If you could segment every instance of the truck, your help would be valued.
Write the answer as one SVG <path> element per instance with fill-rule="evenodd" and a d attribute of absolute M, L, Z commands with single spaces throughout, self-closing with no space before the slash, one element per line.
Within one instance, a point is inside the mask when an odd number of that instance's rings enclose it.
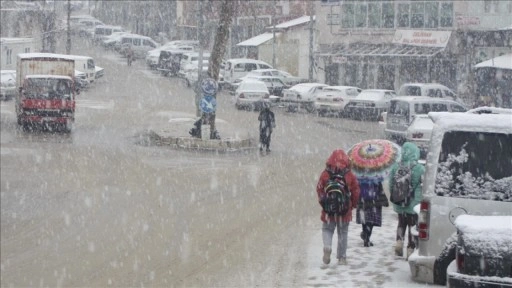
<path fill-rule="evenodd" d="M 17 56 L 16 82 L 17 88 L 15 107 L 17 118 L 17 123 L 25 130 L 39 126 L 55 131 L 71 132 L 75 117 L 75 97 L 77 92 L 74 81 L 75 65 L 74 60 L 66 55 L 45 53 L 22 53 Z"/>

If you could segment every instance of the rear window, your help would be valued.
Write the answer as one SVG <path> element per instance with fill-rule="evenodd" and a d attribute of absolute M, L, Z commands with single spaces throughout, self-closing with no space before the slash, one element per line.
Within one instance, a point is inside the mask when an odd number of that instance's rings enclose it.
<path fill-rule="evenodd" d="M 372 100 L 377 101 L 383 98 L 384 96 L 381 92 L 373 91 L 362 91 L 361 93 L 357 95 L 356 99 L 361 100 Z"/>
<path fill-rule="evenodd" d="M 409 114 L 409 105 L 407 102 L 399 101 L 391 101 L 390 103 L 389 114 L 397 115 L 408 116 Z"/>
<path fill-rule="evenodd" d="M 415 113 L 418 114 L 427 114 L 430 112 L 444 112 L 448 111 L 448 107 L 447 104 L 439 103 L 417 103 L 415 104 L 414 105 Z"/>
<path fill-rule="evenodd" d="M 265 83 L 261 82 L 242 82 L 241 86 L 239 87 L 243 90 L 250 90 L 263 91 L 267 91 L 268 88 L 267 87 Z"/>
<path fill-rule="evenodd" d="M 398 96 L 421 96 L 421 88 L 418 86 L 405 86 L 401 88 L 398 94 Z"/>
<path fill-rule="evenodd" d="M 436 194 L 441 196 L 512 202 L 512 144 L 512 135 L 508 134 L 476 132 L 453 131 L 445 133 L 442 143 L 436 180 Z"/>

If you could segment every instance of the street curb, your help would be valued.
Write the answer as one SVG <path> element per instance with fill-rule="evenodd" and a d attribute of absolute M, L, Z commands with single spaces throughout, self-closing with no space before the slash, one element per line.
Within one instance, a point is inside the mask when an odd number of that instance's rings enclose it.
<path fill-rule="evenodd" d="M 181 136 L 162 136 L 151 129 L 148 134 L 150 140 L 157 145 L 162 146 L 171 146 L 175 148 L 194 150 L 214 151 L 225 152 L 238 151 L 258 148 L 256 139 L 246 138 L 248 139 L 232 138 L 204 140 L 197 138 Z"/>

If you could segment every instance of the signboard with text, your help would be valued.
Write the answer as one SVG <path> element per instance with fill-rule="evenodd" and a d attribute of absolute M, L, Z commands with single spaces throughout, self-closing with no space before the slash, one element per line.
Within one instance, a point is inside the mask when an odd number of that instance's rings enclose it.
<path fill-rule="evenodd" d="M 438 31 L 416 30 L 396 30 L 392 43 L 397 44 L 402 44 L 418 46 L 427 47 L 438 47 L 442 48 L 446 47 L 451 35 L 451 31 Z"/>

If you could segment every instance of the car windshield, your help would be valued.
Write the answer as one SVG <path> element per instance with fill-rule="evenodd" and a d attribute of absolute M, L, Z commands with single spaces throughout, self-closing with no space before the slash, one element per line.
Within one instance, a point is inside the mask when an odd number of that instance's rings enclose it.
<path fill-rule="evenodd" d="M 71 89 L 72 85 L 71 80 L 66 79 L 48 78 L 30 78 L 25 81 L 24 95 L 26 98 L 37 99 L 67 99 L 71 97 Z"/>
<path fill-rule="evenodd" d="M 399 91 L 398 96 L 421 96 L 421 88 L 418 86 L 403 86 Z"/>
<path fill-rule="evenodd" d="M 409 114 L 409 105 L 407 102 L 399 101 L 391 101 L 389 110 L 389 114 L 396 115 L 408 116 Z"/>
<path fill-rule="evenodd" d="M 362 91 L 356 98 L 356 99 L 361 100 L 374 100 L 372 101 L 380 100 L 383 98 L 383 94 L 381 92 L 373 91 Z"/>
<path fill-rule="evenodd" d="M 512 202 L 512 157 L 512 134 L 476 132 L 452 131 L 445 133 L 442 143 L 436 180 L 436 193 L 441 196 L 491 200 Z"/>

